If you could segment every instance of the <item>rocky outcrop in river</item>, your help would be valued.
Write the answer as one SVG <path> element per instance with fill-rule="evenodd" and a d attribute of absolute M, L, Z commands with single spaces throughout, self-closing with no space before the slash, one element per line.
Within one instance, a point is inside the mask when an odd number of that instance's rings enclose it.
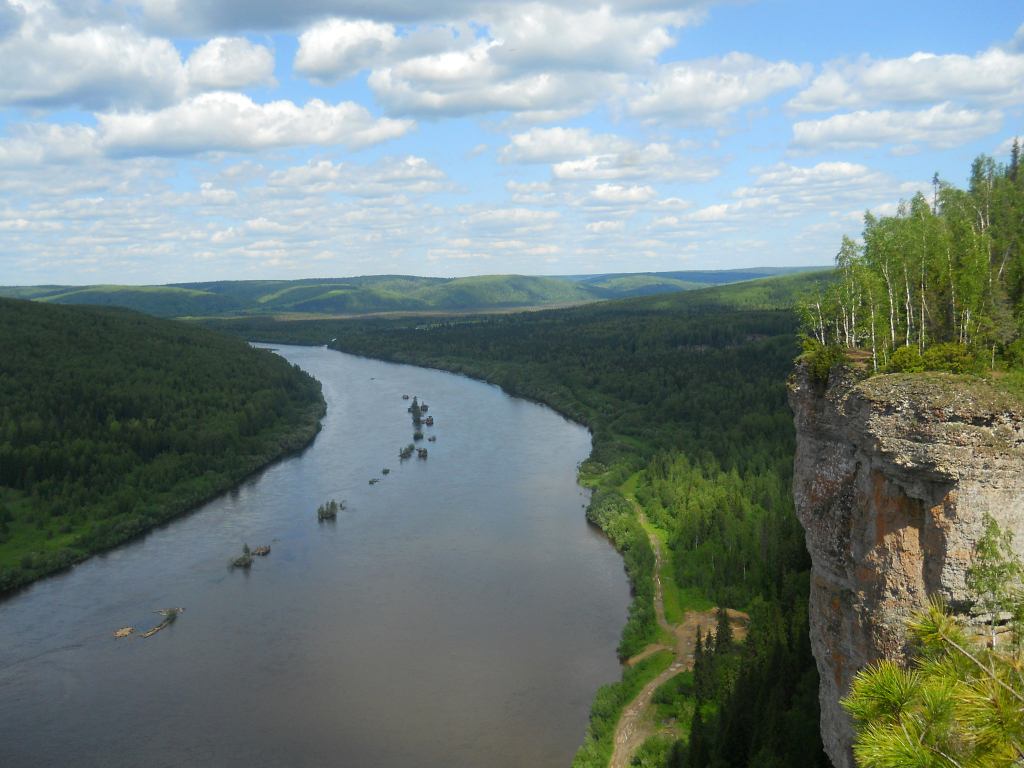
<path fill-rule="evenodd" d="M 836 768 L 853 768 L 851 721 L 839 703 L 859 669 L 880 658 L 902 660 L 907 654 L 904 620 L 933 594 L 942 595 L 957 612 L 971 608 L 964 580 L 986 511 L 1016 534 L 1015 545 L 1024 555 L 1024 409 L 1018 399 L 985 382 L 943 374 L 885 375 L 861 381 L 851 369 L 833 368 L 827 389 L 812 383 L 804 366 L 799 363 L 788 392 L 798 434 L 793 486 L 797 514 L 803 524 L 812 561 L 810 609 L 811 640 L 820 675 L 821 727 L 825 748 Z"/>

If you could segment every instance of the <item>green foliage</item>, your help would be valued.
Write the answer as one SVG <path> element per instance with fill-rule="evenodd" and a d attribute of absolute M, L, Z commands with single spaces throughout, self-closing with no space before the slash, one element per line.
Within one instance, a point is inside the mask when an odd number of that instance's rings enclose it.
<path fill-rule="evenodd" d="M 921 650 L 908 670 L 885 660 L 858 674 L 844 705 L 853 717 L 858 737 L 853 749 L 860 768 L 892 768 L 896 766 L 925 766 L 929 768 L 1010 768 L 1024 762 L 1024 681 L 1020 675 L 1021 661 L 1019 652 L 1001 652 L 979 645 L 949 614 L 940 600 L 934 600 L 926 611 L 913 616 L 907 626 Z"/>
<path fill-rule="evenodd" d="M 628 619 L 617 652 L 621 659 L 626 659 L 642 651 L 654 638 L 657 632 L 657 625 L 654 604 L 654 589 L 651 576 L 655 563 L 655 557 L 648 536 L 640 524 L 632 504 L 617 491 L 601 489 L 593 496 L 586 513 L 587 519 L 605 531 L 622 554 L 634 599 L 630 606 Z"/>
<path fill-rule="evenodd" d="M 695 462 L 682 453 L 664 452 L 651 459 L 635 494 L 654 523 L 669 532 L 669 546 L 676 566 L 676 583 L 714 604 L 743 610 L 758 595 L 766 597 L 782 588 L 784 574 L 810 569 L 802 529 L 796 519 L 791 498 L 792 453 L 775 459 L 774 452 L 764 451 L 758 462 L 742 474 L 736 469 L 725 473 L 714 460 Z"/>
<path fill-rule="evenodd" d="M 660 768 L 670 759 L 675 748 L 675 739 L 656 735 L 647 738 L 637 751 L 632 760 L 632 765 L 644 768 Z"/>
<path fill-rule="evenodd" d="M 672 662 L 673 656 L 670 652 L 662 651 L 624 669 L 621 681 L 603 686 L 598 689 L 593 702 L 584 743 L 573 759 L 572 768 L 606 768 L 614 748 L 613 738 L 616 725 L 626 704 L 633 700 L 644 686 L 664 671 Z"/>
<path fill-rule="evenodd" d="M 241 556 L 233 560 L 232 565 L 235 567 L 249 567 L 253 561 L 253 557 L 250 549 L 246 543 L 243 543 L 243 551 Z"/>
<path fill-rule="evenodd" d="M 345 502 L 339 503 L 332 499 L 326 503 L 319 506 L 317 511 L 319 520 L 335 519 L 339 510 L 345 510 Z"/>
<path fill-rule="evenodd" d="M 805 332 L 822 344 L 871 350 L 872 371 L 941 370 L 956 373 L 971 369 L 985 358 L 989 367 L 995 366 L 997 351 L 1007 349 L 1019 337 L 1024 294 L 1024 180 L 1012 166 L 1002 166 L 982 154 L 973 163 L 968 188 L 964 191 L 936 178 L 936 194 L 931 202 L 920 193 L 900 206 L 896 215 L 877 218 L 866 212 L 862 246 L 845 237 L 836 256 L 838 280 L 823 293 L 817 287 L 801 298 L 799 309 Z M 967 351 L 949 348 L 929 358 L 927 350 L 936 345 L 966 346 Z M 902 350 L 912 348 L 926 357 L 922 362 Z M 1019 361 L 1019 346 L 1010 356 Z"/>
<path fill-rule="evenodd" d="M 727 611 L 724 606 L 720 606 L 716 615 L 715 654 L 720 655 L 731 650 L 733 639 L 733 634 L 732 629 Z"/>
<path fill-rule="evenodd" d="M 975 368 L 975 356 L 969 348 L 964 345 L 955 343 L 944 343 L 928 347 L 921 358 L 925 370 L 936 371 L 958 374 L 967 373 Z"/>
<path fill-rule="evenodd" d="M 924 371 L 926 366 L 917 347 L 912 347 L 904 346 L 896 350 L 890 355 L 888 364 L 885 369 L 890 372 L 901 373 L 911 373 Z"/>
<path fill-rule="evenodd" d="M 823 387 L 827 385 L 829 374 L 832 368 L 847 362 L 847 358 L 843 349 L 835 344 L 827 346 L 816 344 L 802 358 L 805 363 L 810 377 L 813 382 Z"/>
<path fill-rule="evenodd" d="M 315 435 L 324 409 L 319 383 L 274 354 L 212 332 L 119 309 L 64 307 L 0 298 L 2 362 L 0 369 L 0 497 L 10 513 L 0 550 L 0 592 L 83 559 L 92 552 L 113 546 L 215 495 L 274 458 L 304 445 Z"/>
<path fill-rule="evenodd" d="M 918 651 L 908 669 L 887 660 L 859 672 L 844 705 L 854 718 L 857 735 L 854 752 L 861 768 L 887 768 L 904 765 L 918 765 L 939 768 L 1009 768 L 1024 763 L 1024 693 L 1022 628 L 1024 601 L 1020 581 L 1023 567 L 1012 547 L 1013 532 L 1001 531 L 996 520 L 986 513 L 984 533 L 975 544 L 972 564 L 965 577 L 976 603 L 975 609 L 989 617 L 990 634 L 987 643 L 966 632 L 960 620 L 951 616 L 941 598 L 934 597 L 926 610 L 912 615 L 906 626 Z M 997 627 L 1009 618 L 1010 642 L 997 643 Z"/>
<path fill-rule="evenodd" d="M 1004 613 L 1013 614 L 1017 605 L 1021 600 L 1019 581 L 1024 569 L 1020 559 L 1012 548 L 1014 535 L 1012 530 L 1001 531 L 997 521 L 987 512 L 984 517 L 985 532 L 975 545 L 973 562 L 966 574 L 966 584 L 976 597 L 978 611 L 989 616 L 991 639 L 994 646 L 998 626 Z"/>

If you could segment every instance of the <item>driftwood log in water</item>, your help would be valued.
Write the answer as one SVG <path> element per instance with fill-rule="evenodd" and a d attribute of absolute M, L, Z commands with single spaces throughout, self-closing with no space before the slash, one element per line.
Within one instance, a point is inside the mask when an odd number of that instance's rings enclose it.
<path fill-rule="evenodd" d="M 114 633 L 113 638 L 124 638 L 130 636 L 134 631 L 134 627 L 127 627 L 121 629 Z"/>
<path fill-rule="evenodd" d="M 173 623 L 179 614 L 184 611 L 184 608 L 178 607 L 156 611 L 154 612 L 164 616 L 163 621 L 148 632 L 142 634 L 142 638 L 147 638 Z"/>
<path fill-rule="evenodd" d="M 271 549 L 270 545 L 263 546 L 252 549 L 251 554 L 255 556 L 262 556 L 266 555 L 270 553 Z"/>

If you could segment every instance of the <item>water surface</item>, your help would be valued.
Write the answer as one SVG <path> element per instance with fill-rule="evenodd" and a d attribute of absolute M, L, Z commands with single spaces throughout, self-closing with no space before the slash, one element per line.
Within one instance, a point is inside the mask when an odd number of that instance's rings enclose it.
<path fill-rule="evenodd" d="M 277 346 L 278 352 L 322 381 L 329 409 L 319 436 L 307 451 L 273 465 L 189 515 L 0 602 L 0 766 L 445 766 L 567 766 L 582 738 L 593 691 L 619 676 L 614 650 L 630 598 L 621 560 L 600 533 L 585 523 L 582 506 L 590 494 L 575 483 L 575 467 L 590 451 L 589 433 L 542 406 L 509 397 L 494 387 L 445 373 L 363 359 L 319 348 Z M 401 394 L 420 395 L 436 420 L 428 460 L 399 461 L 396 450 L 411 441 L 413 429 Z M 273 545 L 247 572 L 226 567 L 244 543 Z M 161 620 L 154 610 L 184 606 L 178 622 L 146 640 L 139 636 Z M 315 509 L 329 498 L 348 501 L 335 522 L 317 523 Z M 113 640 L 112 632 L 127 625 L 139 628 L 129 639 Z"/>

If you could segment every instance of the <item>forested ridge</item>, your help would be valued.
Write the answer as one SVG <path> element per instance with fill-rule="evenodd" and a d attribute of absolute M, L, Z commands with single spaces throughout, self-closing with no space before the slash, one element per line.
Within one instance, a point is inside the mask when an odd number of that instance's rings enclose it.
<path fill-rule="evenodd" d="M 700 690 L 686 685 L 686 674 L 668 682 L 656 695 L 658 717 L 675 719 L 682 738 L 652 738 L 637 757 L 645 766 L 827 766 L 818 731 L 817 673 L 810 651 L 807 612 L 809 559 L 793 508 L 791 485 L 795 435 L 785 387 L 798 351 L 796 314 L 790 310 L 796 290 L 811 284 L 802 276 L 724 288 L 530 313 L 440 321 L 436 318 L 377 319 L 277 323 L 264 320 L 241 321 L 232 332 L 254 339 L 328 345 L 345 352 L 459 372 L 501 385 L 509 393 L 542 401 L 593 430 L 593 452 L 581 468 L 581 479 L 596 489 L 586 516 L 608 533 L 622 553 L 635 595 L 619 648 L 620 657 L 630 658 L 658 636 L 651 582 L 654 555 L 648 538 L 623 490 L 628 486 L 668 542 L 678 608 L 725 605 L 751 613 L 750 640 L 743 645 L 727 644 L 706 659 Z M 585 742 L 573 764 L 578 768 L 608 765 L 615 723 L 624 704 L 666 665 L 653 661 L 598 692 Z M 760 308 L 737 312 L 736 305 Z"/>
<path fill-rule="evenodd" d="M 110 547 L 216 494 L 274 458 L 305 445 L 315 435 L 325 407 L 318 382 L 274 354 L 204 328 L 158 319 L 119 308 L 63 307 L 0 298 L 0 592 L 80 560 L 98 550 Z"/>
<path fill-rule="evenodd" d="M 289 280 L 241 280 L 145 286 L 105 285 L 79 286 L 0 286 L 0 297 L 31 299 L 48 303 L 120 306 L 168 318 L 266 315 L 306 316 L 319 314 L 348 316 L 402 312 L 496 311 L 502 308 L 567 304 L 685 290 L 801 271 L 808 268 L 763 268 L 734 270 L 552 277 L 514 275 L 487 275 L 458 278 L 433 278 L 402 275 L 387 275 Z"/>

